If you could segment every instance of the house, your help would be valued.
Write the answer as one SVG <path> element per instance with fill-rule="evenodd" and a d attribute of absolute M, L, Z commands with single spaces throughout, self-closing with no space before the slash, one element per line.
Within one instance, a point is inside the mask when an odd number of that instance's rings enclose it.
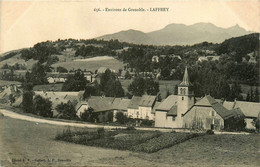
<path fill-rule="evenodd" d="M 133 96 L 128 106 L 128 109 L 127 114 L 129 118 L 143 119 L 154 120 L 154 110 L 155 106 L 158 106 L 158 102 L 156 105 L 156 96 L 144 95 L 141 97 L 137 96 Z"/>
<path fill-rule="evenodd" d="M 127 107 L 130 101 L 129 99 L 118 98 L 110 97 L 93 96 L 86 101 L 84 101 L 80 102 L 76 107 L 76 109 L 78 117 L 80 117 L 82 113 L 83 113 L 90 108 L 92 108 L 94 112 L 98 113 L 98 121 L 100 122 L 107 121 L 108 119 L 108 115 L 109 113 L 113 113 L 113 121 L 116 121 L 115 117 L 117 112 L 123 112 L 126 116 L 127 114 Z"/>
<path fill-rule="evenodd" d="M 83 73 L 86 80 L 91 81 L 89 82 L 94 82 L 94 77 L 92 77 L 93 73 L 90 71 L 84 71 Z"/>
<path fill-rule="evenodd" d="M 187 67 L 186 66 L 184 75 L 183 80 L 178 86 L 178 95 L 173 95 L 169 96 L 156 108 L 155 117 L 155 127 L 180 128 L 190 128 L 209 129 L 213 129 L 220 130 L 224 128 L 224 121 L 234 116 L 233 112 L 225 108 L 222 104 L 218 103 L 215 99 L 208 95 L 199 100 L 195 103 L 194 95 L 192 89 L 193 85 L 190 83 L 188 75 Z"/>
<path fill-rule="evenodd" d="M 210 55 L 212 56 L 199 56 L 197 62 L 208 61 L 215 61 L 219 60 L 220 56 L 216 56 Z"/>
<path fill-rule="evenodd" d="M 252 102 L 240 101 L 236 101 L 236 100 L 233 102 L 225 101 L 223 104 L 224 107 L 230 110 L 241 110 L 245 117 L 246 127 L 248 129 L 255 129 L 255 127 L 253 121 L 257 119 L 258 115 L 260 112 L 260 103 Z"/>
<path fill-rule="evenodd" d="M 159 61 L 159 57 L 157 56 L 153 56 L 152 58 L 152 62 L 154 62 L 158 63 Z"/>
<path fill-rule="evenodd" d="M 230 111 L 227 109 L 213 98 L 209 95 L 207 95 L 199 101 L 192 106 L 183 116 L 183 124 L 184 128 L 208 129 L 220 130 L 224 128 L 224 121 L 234 116 L 232 111 Z"/>
<path fill-rule="evenodd" d="M 55 117 L 59 114 L 56 109 L 57 105 L 61 104 L 62 103 L 67 103 L 68 101 L 72 102 L 72 103 L 75 107 L 76 105 L 80 100 L 79 93 L 81 92 L 64 92 L 48 91 L 34 91 L 35 96 L 36 95 L 39 95 L 50 100 L 52 103 L 53 112 L 53 116 Z"/>
<path fill-rule="evenodd" d="M 69 74 L 70 73 L 65 73 L 51 72 L 52 73 L 47 73 L 47 75 L 46 75 L 48 83 L 64 83 L 66 81 Z"/>
<path fill-rule="evenodd" d="M 105 67 L 101 67 L 97 70 L 97 74 L 100 74 L 105 73 L 105 72 L 108 68 L 111 72 L 115 73 L 116 71 L 113 69 L 112 69 Z"/>
<path fill-rule="evenodd" d="M 170 95 L 157 107 L 155 111 L 156 114 L 155 119 L 155 127 L 176 127 L 176 121 L 175 121 L 177 114 L 177 106 L 178 96 L 176 95 Z"/>

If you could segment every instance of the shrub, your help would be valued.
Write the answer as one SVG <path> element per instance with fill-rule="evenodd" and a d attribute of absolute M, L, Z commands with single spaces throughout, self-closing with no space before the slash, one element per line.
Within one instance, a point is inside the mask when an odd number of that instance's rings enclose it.
<path fill-rule="evenodd" d="M 177 144 L 185 141 L 192 138 L 200 136 L 200 134 L 194 133 L 163 133 L 165 134 L 158 136 L 160 137 L 153 138 L 144 143 L 137 145 L 134 146 L 130 149 L 133 151 L 150 153 L 158 151 L 162 149 L 170 147 Z"/>
<path fill-rule="evenodd" d="M 125 116 L 123 112 L 117 112 L 116 114 L 116 118 L 117 122 L 122 123 L 120 124 L 124 124 L 127 120 L 127 116 L 126 115 Z"/>
<path fill-rule="evenodd" d="M 48 99 L 46 99 L 40 96 L 41 95 L 36 95 L 33 101 L 34 109 L 37 115 L 39 115 L 45 117 L 52 117 L 53 115 L 52 106 L 52 102 Z"/>
<path fill-rule="evenodd" d="M 214 131 L 212 130 L 208 130 L 207 129 L 206 134 L 211 135 L 215 134 L 214 133 Z"/>
<path fill-rule="evenodd" d="M 154 123 L 154 121 L 152 120 L 142 120 L 141 122 L 141 126 L 152 126 Z"/>
<path fill-rule="evenodd" d="M 132 126 L 127 126 L 126 130 L 137 130 Z"/>

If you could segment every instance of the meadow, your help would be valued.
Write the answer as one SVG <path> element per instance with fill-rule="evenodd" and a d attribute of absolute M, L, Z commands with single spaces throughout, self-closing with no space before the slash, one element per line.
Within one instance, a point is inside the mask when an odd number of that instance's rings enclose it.
<path fill-rule="evenodd" d="M 259 166 L 259 160 L 260 138 L 259 134 L 239 135 L 224 134 L 222 135 L 206 135 L 189 139 L 184 142 L 165 148 L 153 153 L 147 153 L 127 151 L 117 150 L 92 146 L 88 146 L 55 140 L 56 135 L 60 134 L 69 127 L 19 120 L 1 116 L 0 119 L 0 148 L 0 166 L 84 166 L 88 165 L 93 166 L 103 166 L 107 165 L 120 166 L 224 166 Z M 97 129 L 91 129 L 70 127 L 70 131 L 84 131 L 97 132 Z M 129 141 L 127 135 L 116 135 L 116 138 L 123 141 Z M 25 158 L 26 162 L 12 162 L 13 159 Z M 136 131 L 137 136 L 142 132 Z M 41 159 L 47 161 L 36 161 Z M 69 161 L 58 161 L 60 159 Z M 49 159 L 54 161 L 48 162 Z"/>

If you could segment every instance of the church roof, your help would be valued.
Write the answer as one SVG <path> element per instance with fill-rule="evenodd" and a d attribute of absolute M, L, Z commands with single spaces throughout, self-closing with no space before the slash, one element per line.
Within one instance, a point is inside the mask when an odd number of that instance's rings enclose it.
<path fill-rule="evenodd" d="M 167 97 L 156 109 L 157 110 L 164 111 L 168 111 L 175 105 L 177 105 L 178 96 L 176 95 L 171 95 Z"/>
<path fill-rule="evenodd" d="M 183 77 L 183 81 L 179 84 L 182 86 L 189 86 L 193 85 L 190 83 L 188 74 L 187 65 L 185 68 L 184 76 Z"/>

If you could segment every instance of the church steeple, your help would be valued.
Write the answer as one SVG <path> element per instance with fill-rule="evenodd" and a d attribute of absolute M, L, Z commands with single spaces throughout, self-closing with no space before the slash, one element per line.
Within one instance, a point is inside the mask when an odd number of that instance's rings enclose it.
<path fill-rule="evenodd" d="M 192 85 L 189 79 L 187 67 L 186 65 L 182 82 L 179 84 L 178 89 L 178 96 L 177 113 L 177 126 L 180 128 L 184 127 L 183 126 L 183 121 L 182 114 L 183 114 L 188 111 L 189 108 L 193 105 L 194 105 L 194 94 L 192 89 Z"/>
<path fill-rule="evenodd" d="M 183 80 L 180 84 L 180 85 L 185 86 L 191 86 L 191 82 L 190 84 L 188 73 L 187 66 L 185 68 L 184 77 L 183 75 Z"/>

